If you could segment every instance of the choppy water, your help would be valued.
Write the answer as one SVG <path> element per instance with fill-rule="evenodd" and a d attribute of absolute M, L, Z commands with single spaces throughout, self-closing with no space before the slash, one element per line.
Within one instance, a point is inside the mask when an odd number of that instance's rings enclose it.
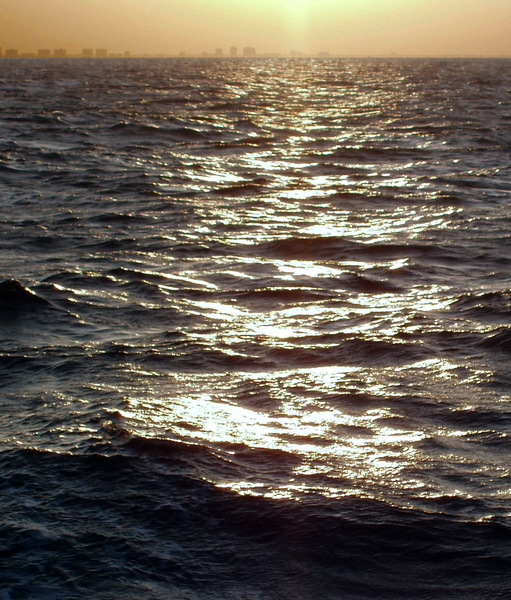
<path fill-rule="evenodd" d="M 510 458 L 511 248 L 511 61 L 456 60 L 4 60 L 0 61 L 0 374 L 2 418 L 0 422 L 0 598 L 4 600 L 140 599 L 219 600 L 494 600 L 511 598 Z"/>

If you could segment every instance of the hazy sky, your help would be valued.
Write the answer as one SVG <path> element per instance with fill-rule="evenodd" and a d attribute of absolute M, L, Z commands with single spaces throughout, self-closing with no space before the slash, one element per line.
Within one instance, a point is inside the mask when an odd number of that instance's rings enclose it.
<path fill-rule="evenodd" d="M 112 52 L 128 50 L 135 54 L 144 54 L 213 51 L 216 47 L 255 46 L 259 52 L 276 52 L 287 53 L 292 49 L 305 52 L 327 51 L 345 55 L 423 55 L 436 56 L 459 55 L 511 55 L 511 0 L 0 0 L 0 44 L 2 48 L 17 48 L 21 51 L 32 51 L 42 48 L 66 47 L 70 52 L 78 52 L 84 47 L 106 47 Z"/>

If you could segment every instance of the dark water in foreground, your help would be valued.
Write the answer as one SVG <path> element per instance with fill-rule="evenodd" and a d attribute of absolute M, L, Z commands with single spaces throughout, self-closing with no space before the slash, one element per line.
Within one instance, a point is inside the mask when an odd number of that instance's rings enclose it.
<path fill-rule="evenodd" d="M 511 252 L 511 61 L 368 60 L 136 60 L 0 61 L 0 401 L 0 600 L 315 600 L 494 600 L 511 598 L 510 456 Z"/>

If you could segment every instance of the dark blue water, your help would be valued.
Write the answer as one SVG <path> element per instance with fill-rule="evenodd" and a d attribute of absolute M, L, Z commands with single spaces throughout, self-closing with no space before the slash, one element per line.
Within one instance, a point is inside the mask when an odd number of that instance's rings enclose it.
<path fill-rule="evenodd" d="M 0 600 L 413 600 L 495 600 L 511 598 L 511 376 L 511 212 L 511 61 L 503 60 L 11 60 L 0 61 L 0 590 Z"/>

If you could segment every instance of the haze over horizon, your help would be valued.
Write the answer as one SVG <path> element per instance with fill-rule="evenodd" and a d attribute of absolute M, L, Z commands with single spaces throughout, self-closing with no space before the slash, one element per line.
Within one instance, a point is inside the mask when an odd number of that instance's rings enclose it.
<path fill-rule="evenodd" d="M 212 52 L 216 47 L 255 46 L 259 53 L 274 52 L 286 54 L 292 49 L 312 54 L 322 51 L 343 55 L 456 56 L 511 56 L 511 2 L 504 0 L 485 2 L 481 0 L 282 0 L 218 0 L 214 2 L 203 0 L 113 0 L 107 2 L 96 0 L 18 0 L 3 7 L 0 28 L 0 47 L 30 51 L 37 49 L 65 47 L 72 53 L 79 52 L 85 47 L 104 47 L 113 52 L 128 50 L 135 54 L 166 54 Z"/>

